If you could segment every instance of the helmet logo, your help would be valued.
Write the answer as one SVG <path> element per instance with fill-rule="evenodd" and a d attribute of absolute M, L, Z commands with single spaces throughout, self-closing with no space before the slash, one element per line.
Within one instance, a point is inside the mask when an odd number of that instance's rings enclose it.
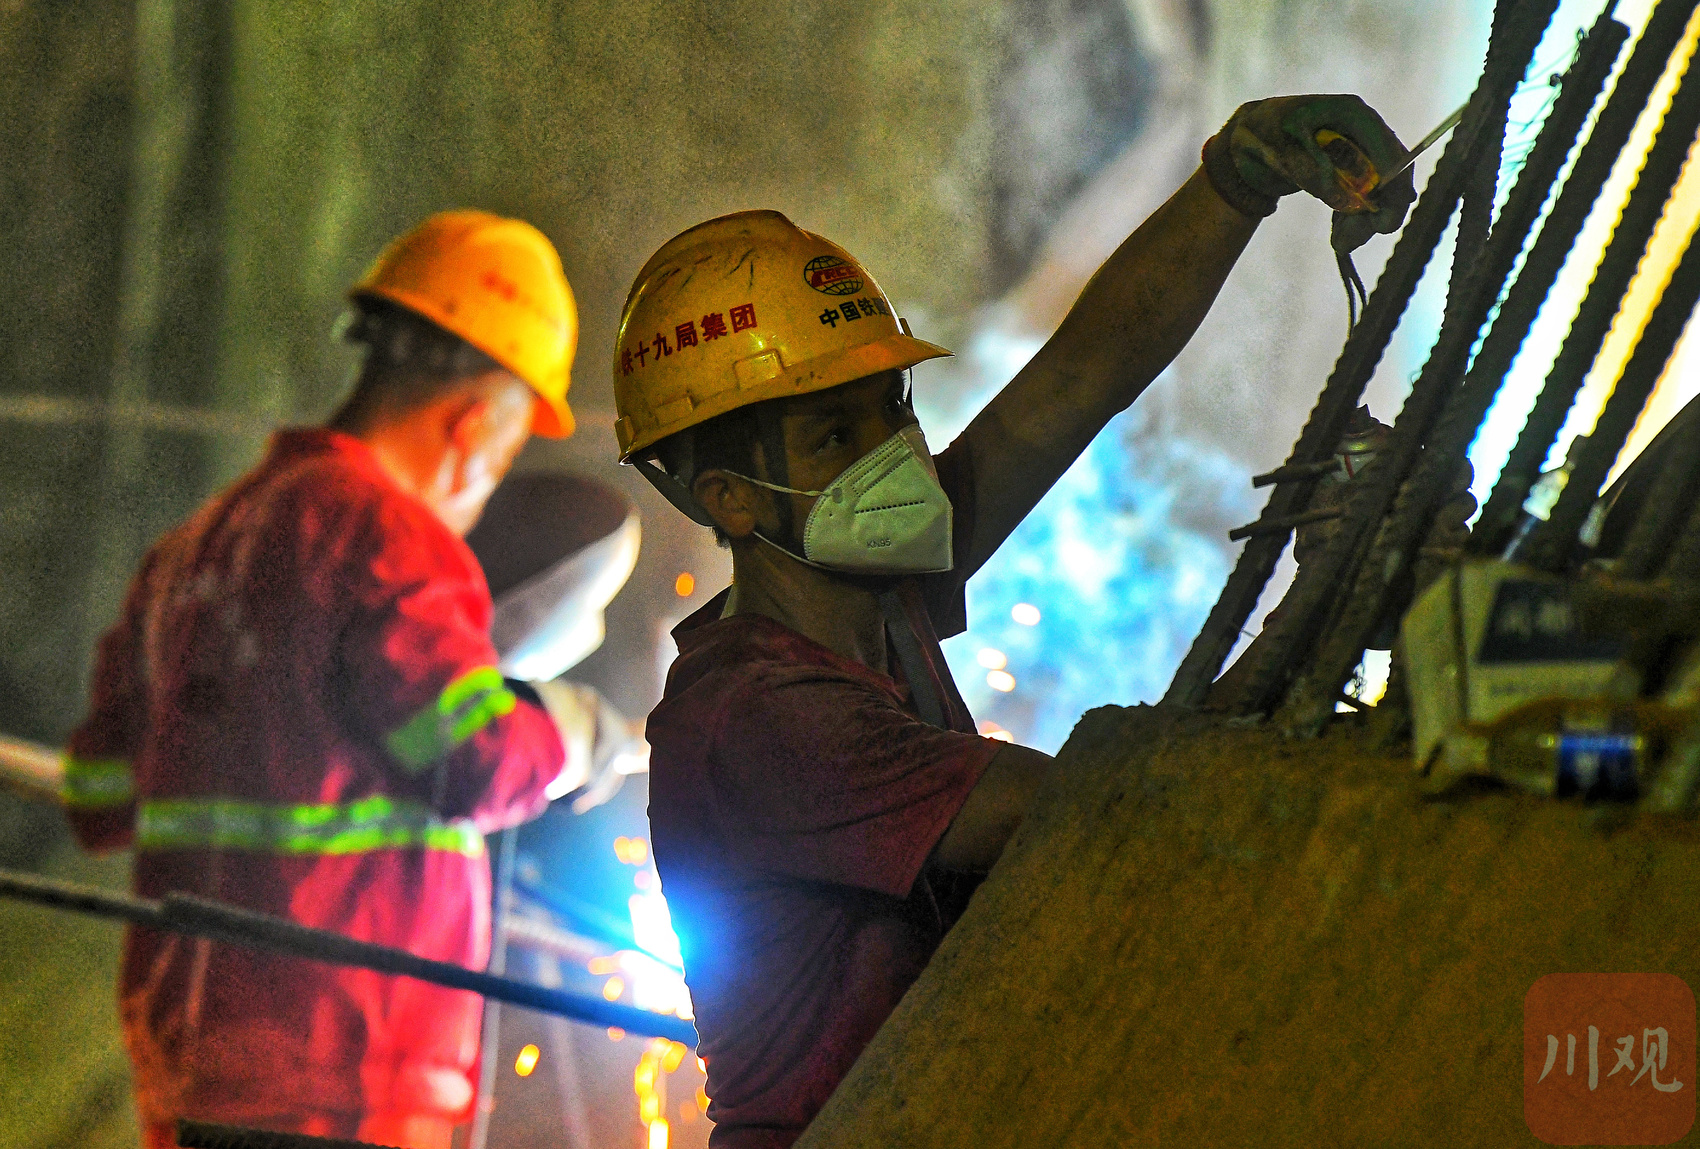
<path fill-rule="evenodd" d="M 810 287 L 823 293 L 836 296 L 853 295 L 863 290 L 864 282 L 858 270 L 842 258 L 831 255 L 821 255 L 809 260 L 804 266 L 804 278 Z"/>
<path fill-rule="evenodd" d="M 857 321 L 861 318 L 879 315 L 891 318 L 890 311 L 886 301 L 882 297 L 876 296 L 871 300 L 865 296 L 855 300 L 845 300 L 838 308 L 828 307 L 818 316 L 820 324 L 829 326 L 835 330 L 840 320 L 847 323 Z"/>

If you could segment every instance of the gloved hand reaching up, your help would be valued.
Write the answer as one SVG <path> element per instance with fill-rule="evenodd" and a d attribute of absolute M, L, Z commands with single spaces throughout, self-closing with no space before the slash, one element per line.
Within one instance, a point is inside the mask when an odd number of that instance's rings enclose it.
<path fill-rule="evenodd" d="M 1243 104 L 1203 149 L 1205 173 L 1223 199 L 1245 215 L 1260 218 L 1274 212 L 1278 198 L 1302 190 L 1318 198 L 1339 213 L 1352 218 L 1352 230 L 1385 234 L 1398 230 L 1416 196 L 1410 169 L 1363 195 L 1359 190 L 1364 172 L 1357 170 L 1351 148 L 1343 148 L 1336 138 L 1346 140 L 1381 173 L 1395 170 L 1409 153 L 1377 113 L 1355 95 L 1299 95 L 1267 99 Z"/>

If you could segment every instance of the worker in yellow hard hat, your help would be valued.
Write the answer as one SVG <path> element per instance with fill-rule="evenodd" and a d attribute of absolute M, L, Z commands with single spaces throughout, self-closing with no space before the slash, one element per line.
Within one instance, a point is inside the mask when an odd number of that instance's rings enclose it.
<path fill-rule="evenodd" d="M 713 1149 L 782 1149 L 797 1138 L 928 959 L 952 915 L 964 874 L 983 873 L 999 855 L 1051 761 L 1036 750 L 980 737 L 940 653 L 939 640 L 966 628 L 964 585 L 1112 417 L 1127 407 L 1187 343 L 1255 229 L 1281 196 L 1304 189 L 1380 232 L 1397 227 L 1414 195 L 1408 175 L 1362 199 L 1317 142 L 1324 130 L 1349 139 L 1382 171 L 1392 171 L 1406 153 L 1379 117 L 1354 96 L 1296 96 L 1248 104 L 1205 146 L 1203 165 L 1098 271 L 1056 333 L 950 447 L 934 457 L 912 409 L 906 369 L 949 352 L 912 334 L 868 269 L 846 250 L 771 211 L 747 211 L 697 225 L 665 244 L 640 270 L 624 307 L 614 365 L 619 451 L 683 512 L 712 529 L 732 550 L 733 584 L 674 631 L 680 653 L 650 721 L 652 846 L 679 935 L 707 1072 Z"/>
<path fill-rule="evenodd" d="M 560 731 L 586 726 L 579 694 L 504 680 L 490 634 L 492 605 L 483 572 L 462 540 L 530 433 L 565 436 L 574 426 L 566 398 L 578 327 L 575 304 L 553 245 L 529 223 L 459 210 L 436 215 L 386 249 L 354 288 L 347 336 L 365 350 L 352 393 L 326 427 L 281 431 L 258 466 L 154 545 L 134 579 L 121 618 L 99 645 L 90 712 L 68 743 L 65 799 L 78 837 L 88 849 L 135 848 L 134 890 L 149 898 L 185 891 L 479 970 L 489 954 L 490 877 L 483 834 L 536 816 L 548 797 L 589 783 L 589 751 L 569 755 Z M 421 1149 L 449 1149 L 452 1126 L 470 1113 L 481 1004 L 471 993 L 138 928 L 128 934 L 119 996 L 147 1147 L 175 1146 L 173 1122 L 186 1118 Z"/>

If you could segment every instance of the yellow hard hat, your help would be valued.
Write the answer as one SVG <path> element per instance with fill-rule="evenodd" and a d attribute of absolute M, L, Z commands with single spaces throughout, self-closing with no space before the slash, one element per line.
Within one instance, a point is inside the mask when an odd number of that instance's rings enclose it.
<path fill-rule="evenodd" d="M 877 373 L 952 354 L 946 349 L 912 337 L 871 275 L 845 249 L 798 227 L 778 211 L 760 210 L 727 215 L 695 226 L 666 243 L 640 271 L 623 308 L 613 367 L 617 416 L 616 431 L 622 463 L 662 439 L 737 408 L 770 399 L 820 391 Z"/>
<path fill-rule="evenodd" d="M 579 332 L 576 304 L 555 248 L 539 230 L 524 221 L 473 210 L 439 212 L 387 246 L 349 294 L 379 296 L 417 312 L 490 356 L 532 388 L 537 395 L 533 431 L 548 438 L 570 436 L 576 423 L 566 401 Z"/>

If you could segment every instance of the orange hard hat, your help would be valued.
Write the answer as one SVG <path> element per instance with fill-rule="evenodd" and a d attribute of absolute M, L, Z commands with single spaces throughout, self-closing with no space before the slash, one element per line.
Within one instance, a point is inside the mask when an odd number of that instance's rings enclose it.
<path fill-rule="evenodd" d="M 869 272 L 844 249 L 799 227 L 778 211 L 762 210 L 727 215 L 695 226 L 666 243 L 640 271 L 623 308 L 613 369 L 617 415 L 616 431 L 622 463 L 662 439 L 734 409 L 765 400 L 820 391 L 886 370 L 903 368 L 952 352 L 913 337 Z"/>
<path fill-rule="evenodd" d="M 560 438 L 571 434 L 576 423 L 566 400 L 578 337 L 577 307 L 556 250 L 547 237 L 529 223 L 475 210 L 440 211 L 387 246 L 348 294 L 379 296 L 416 312 L 490 356 L 530 386 L 537 396 L 532 430 L 541 436 Z"/>

